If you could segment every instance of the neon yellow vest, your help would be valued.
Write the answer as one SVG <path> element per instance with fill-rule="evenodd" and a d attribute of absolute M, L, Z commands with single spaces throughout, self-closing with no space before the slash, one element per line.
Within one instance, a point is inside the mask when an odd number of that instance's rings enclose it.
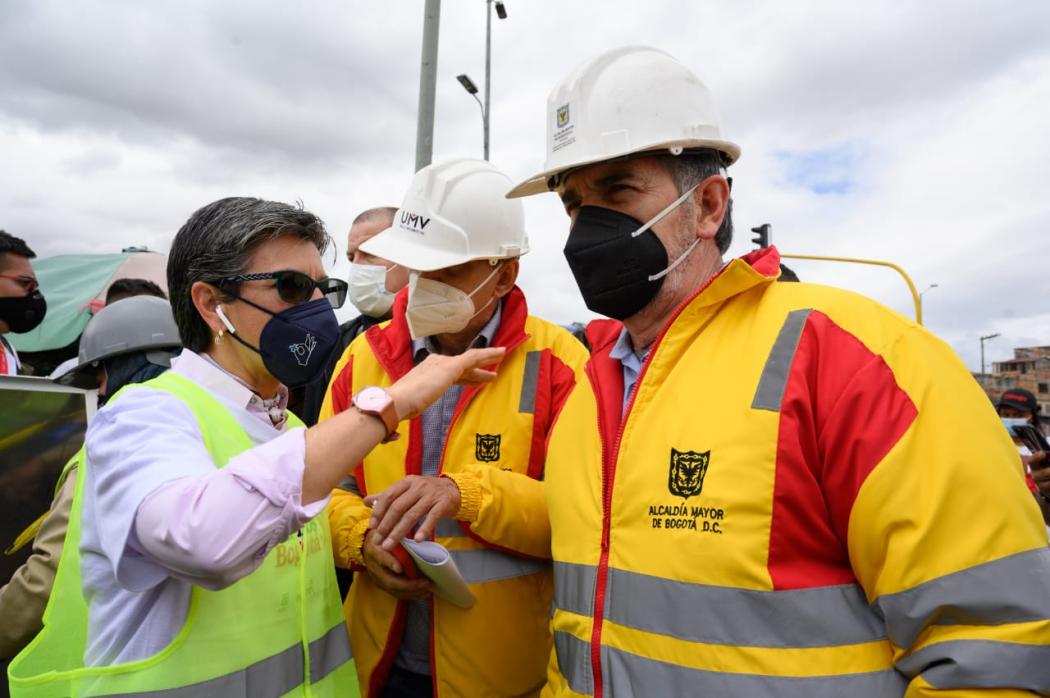
<path fill-rule="evenodd" d="M 315 516 L 302 530 L 273 549 L 256 571 L 223 590 L 210 591 L 194 586 L 186 621 L 174 640 L 156 655 L 145 659 L 109 667 L 83 667 L 89 611 L 82 594 L 79 550 L 84 479 L 78 475 L 74 501 L 61 561 L 40 634 L 12 662 L 8 671 L 11 695 L 17 698 L 49 698 L 63 696 L 155 695 L 162 690 L 164 698 L 199 697 L 358 696 L 357 681 L 335 579 L 327 515 Z M 206 392 L 188 380 L 170 372 L 148 382 L 148 386 L 183 400 L 196 415 L 207 449 L 219 467 L 254 445 L 233 416 Z M 301 421 L 289 413 L 290 426 L 301 426 Z"/>

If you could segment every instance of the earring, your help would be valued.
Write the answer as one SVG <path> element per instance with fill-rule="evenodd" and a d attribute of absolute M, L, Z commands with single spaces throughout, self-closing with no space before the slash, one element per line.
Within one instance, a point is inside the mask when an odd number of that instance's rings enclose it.
<path fill-rule="evenodd" d="M 224 331 L 220 330 L 215 337 L 214 342 L 217 345 L 222 343 Z"/>

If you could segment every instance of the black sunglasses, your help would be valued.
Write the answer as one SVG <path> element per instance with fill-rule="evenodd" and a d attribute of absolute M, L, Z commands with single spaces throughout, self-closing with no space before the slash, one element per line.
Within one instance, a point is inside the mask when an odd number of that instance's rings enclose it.
<path fill-rule="evenodd" d="M 283 270 L 279 271 L 236 275 L 211 282 L 220 288 L 227 284 L 259 280 L 275 280 L 278 295 L 283 301 L 292 305 L 296 305 L 310 301 L 315 289 L 320 289 L 334 308 L 341 308 L 347 297 L 348 285 L 344 280 L 329 278 L 317 280 L 302 272 L 294 270 Z"/>

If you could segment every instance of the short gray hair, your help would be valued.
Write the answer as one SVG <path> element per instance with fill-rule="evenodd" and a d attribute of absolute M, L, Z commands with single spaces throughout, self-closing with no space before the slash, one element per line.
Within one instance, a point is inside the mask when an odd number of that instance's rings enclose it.
<path fill-rule="evenodd" d="M 696 184 L 711 176 L 724 174 L 723 158 L 714 150 L 701 150 L 699 151 L 688 151 L 679 156 L 665 155 L 658 159 L 666 167 L 674 182 L 680 196 Z M 731 244 L 733 232 L 732 213 L 732 198 L 730 197 L 723 220 L 714 239 L 719 251 L 724 254 Z"/>
<path fill-rule="evenodd" d="M 386 219 L 392 223 L 398 208 L 390 206 L 382 206 L 368 209 L 358 214 L 351 223 L 354 225 L 365 222 L 370 222 L 375 220 Z"/>
<path fill-rule="evenodd" d="M 287 235 L 313 243 L 322 254 L 329 244 L 329 237 L 320 218 L 298 206 L 246 197 L 230 197 L 213 202 L 195 211 L 176 235 L 170 249 L 167 267 L 167 279 L 171 305 L 184 347 L 196 352 L 204 351 L 211 343 L 211 331 L 194 307 L 191 296 L 191 288 L 196 281 L 213 283 L 221 279 L 245 273 L 255 250 L 262 243 Z"/>

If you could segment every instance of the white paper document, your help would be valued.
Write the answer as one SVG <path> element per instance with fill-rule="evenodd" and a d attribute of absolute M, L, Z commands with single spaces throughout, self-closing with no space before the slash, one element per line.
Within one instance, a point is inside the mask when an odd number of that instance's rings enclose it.
<path fill-rule="evenodd" d="M 432 541 L 419 542 L 406 538 L 401 542 L 404 548 L 414 560 L 420 573 L 432 581 L 435 588 L 434 593 L 455 606 L 466 609 L 474 605 L 475 599 L 463 578 L 449 552 L 443 545 Z"/>

